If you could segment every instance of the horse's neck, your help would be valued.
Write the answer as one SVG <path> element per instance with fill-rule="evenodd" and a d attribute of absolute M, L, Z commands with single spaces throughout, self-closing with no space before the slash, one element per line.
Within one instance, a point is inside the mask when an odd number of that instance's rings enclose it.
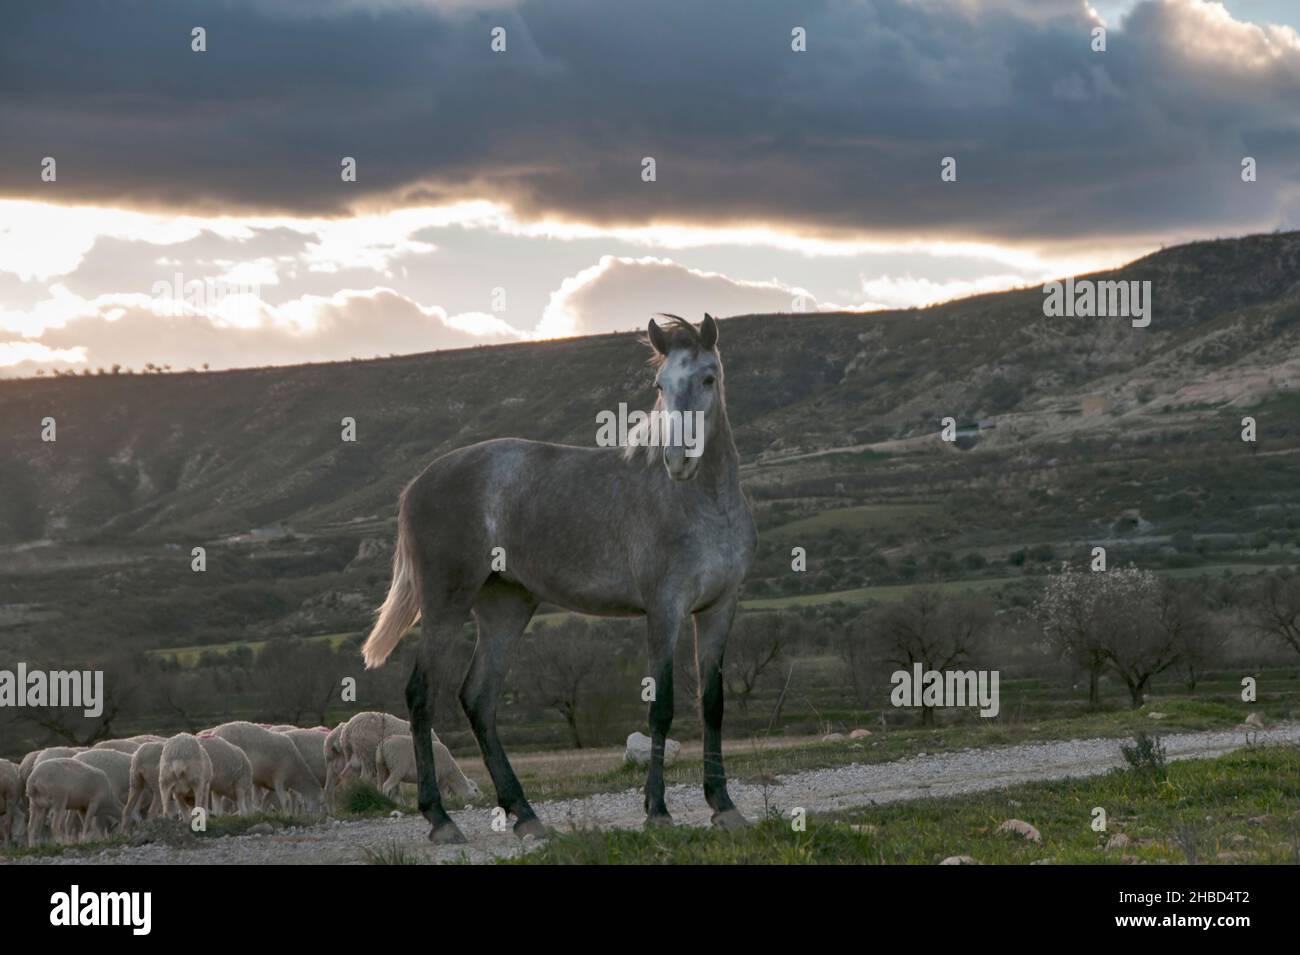
<path fill-rule="evenodd" d="M 715 431 L 706 444 L 696 481 L 723 504 L 741 499 L 739 458 L 726 411 L 723 407 Z"/>

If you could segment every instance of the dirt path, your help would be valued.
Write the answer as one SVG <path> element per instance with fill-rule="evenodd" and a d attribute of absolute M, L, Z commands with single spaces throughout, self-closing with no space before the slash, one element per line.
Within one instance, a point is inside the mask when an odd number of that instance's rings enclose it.
<path fill-rule="evenodd" d="M 762 814 L 767 803 L 786 811 L 799 805 L 811 811 L 828 811 L 881 803 L 995 789 L 1018 783 L 1095 775 L 1122 764 L 1119 739 L 1089 739 L 918 755 L 891 763 L 861 764 L 788 775 L 769 788 L 733 782 L 729 788 L 738 806 L 751 818 Z M 78 855 L 30 862 L 141 864 L 270 864 L 357 863 L 366 861 L 366 851 L 396 846 L 428 860 L 451 861 L 462 855 L 475 863 L 517 854 L 524 849 L 511 832 L 492 832 L 490 811 L 469 808 L 452 814 L 470 841 L 469 846 L 433 848 L 426 840 L 427 824 L 416 816 L 328 822 L 321 825 L 211 840 L 194 849 L 152 845 L 106 850 L 89 858 Z M 644 817 L 638 789 L 577 799 L 542 802 L 535 806 L 543 822 L 558 829 L 640 827 Z M 1247 742 L 1243 730 L 1169 735 L 1163 738 L 1170 759 L 1210 758 L 1241 747 Z M 670 786 L 667 799 L 679 825 L 708 826 L 709 812 L 696 786 Z M 1300 741 L 1300 723 L 1283 723 L 1257 734 L 1261 745 Z"/>

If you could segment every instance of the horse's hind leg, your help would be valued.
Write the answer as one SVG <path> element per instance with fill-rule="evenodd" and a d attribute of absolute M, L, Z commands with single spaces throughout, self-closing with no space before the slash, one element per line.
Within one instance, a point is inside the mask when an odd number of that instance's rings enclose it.
<path fill-rule="evenodd" d="M 430 841 L 443 844 L 464 843 L 466 838 L 445 810 L 437 783 L 431 736 L 433 714 L 440 684 L 448 679 L 447 661 L 456 636 L 464 622 L 473 599 L 472 593 L 463 608 L 449 609 L 445 603 L 434 606 L 426 599 L 422 615 L 422 637 L 415 664 L 406 691 L 418 778 L 418 808 L 431 824 Z"/>
<path fill-rule="evenodd" d="M 478 636 L 473 658 L 460 691 L 460 700 L 471 725 L 496 791 L 498 805 L 517 818 L 513 829 L 518 836 L 544 836 L 545 831 L 525 797 L 498 737 L 496 726 L 496 708 L 510 643 L 524 631 L 538 604 L 534 596 L 525 589 L 493 577 L 480 591 L 474 607 Z"/>
<path fill-rule="evenodd" d="M 703 770 L 705 800 L 714 811 L 712 819 L 714 825 L 721 828 L 735 828 L 747 825 L 747 821 L 734 805 L 727 791 L 721 744 L 721 727 L 723 716 L 723 658 L 726 642 L 736 610 L 736 600 L 732 600 L 696 615 L 696 653 L 699 678 L 701 715 L 703 724 Z"/>

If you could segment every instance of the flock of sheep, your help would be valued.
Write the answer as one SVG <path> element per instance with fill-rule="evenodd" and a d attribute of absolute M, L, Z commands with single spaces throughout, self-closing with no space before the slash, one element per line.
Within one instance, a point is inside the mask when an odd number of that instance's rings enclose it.
<path fill-rule="evenodd" d="M 87 841 L 117 830 L 126 831 L 147 818 L 168 817 L 188 822 L 196 806 L 218 815 L 268 810 L 322 812 L 341 784 L 354 778 L 370 781 L 390 796 L 404 783 L 416 783 L 416 761 L 409 723 L 383 712 L 362 712 L 332 729 L 232 721 L 195 734 L 181 733 L 166 739 L 152 734 L 101 741 L 91 748 L 58 746 L 30 752 L 18 764 L 0 757 L 0 843 L 7 845 L 24 840 L 29 847 L 46 840 L 46 830 L 58 842 Z M 479 792 L 434 735 L 435 772 L 444 797 L 470 798 Z"/>

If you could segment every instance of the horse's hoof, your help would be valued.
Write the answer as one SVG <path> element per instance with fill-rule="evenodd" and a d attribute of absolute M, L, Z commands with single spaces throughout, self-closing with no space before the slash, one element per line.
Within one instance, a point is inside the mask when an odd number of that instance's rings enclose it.
<path fill-rule="evenodd" d="M 738 809 L 733 808 L 720 812 L 715 812 L 711 818 L 711 823 L 714 828 L 729 830 L 743 829 L 750 826 L 749 821 L 742 815 Z"/>
<path fill-rule="evenodd" d="M 432 843 L 442 845 L 465 844 L 467 839 L 454 821 L 448 820 L 440 825 L 432 827 L 428 838 Z"/>
<path fill-rule="evenodd" d="M 646 816 L 645 825 L 646 830 L 660 828 L 670 828 L 674 826 L 674 822 L 670 814 L 664 813 Z"/>
<path fill-rule="evenodd" d="M 513 828 L 515 835 L 522 840 L 528 838 L 543 839 L 547 838 L 548 834 L 546 829 L 536 816 L 517 821 Z"/>

